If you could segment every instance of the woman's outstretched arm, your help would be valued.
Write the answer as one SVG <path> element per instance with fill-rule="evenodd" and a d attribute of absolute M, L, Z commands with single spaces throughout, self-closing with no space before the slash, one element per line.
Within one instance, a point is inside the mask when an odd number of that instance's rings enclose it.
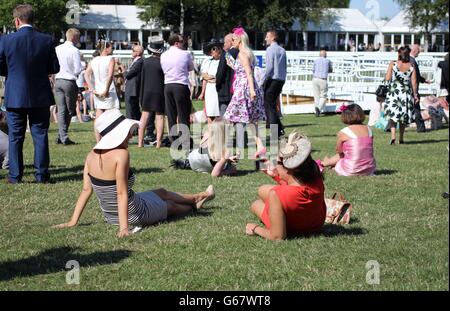
<path fill-rule="evenodd" d="M 73 214 L 69 222 L 60 224 L 53 227 L 57 228 L 61 228 L 72 227 L 77 225 L 78 221 L 82 214 L 86 205 L 90 198 L 92 194 L 92 186 L 89 179 L 88 172 L 87 159 L 85 162 L 83 176 L 83 188 L 80 194 L 75 207 Z"/>
<path fill-rule="evenodd" d="M 129 154 L 127 149 L 123 149 L 117 158 L 116 169 L 117 200 L 118 205 L 119 227 L 118 237 L 129 236 L 131 233 L 128 226 L 128 184 L 129 162 Z"/>

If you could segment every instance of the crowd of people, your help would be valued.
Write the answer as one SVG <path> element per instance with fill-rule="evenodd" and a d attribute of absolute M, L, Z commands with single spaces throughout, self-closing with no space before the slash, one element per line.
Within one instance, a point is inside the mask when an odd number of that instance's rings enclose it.
<path fill-rule="evenodd" d="M 83 188 L 70 221 L 56 227 L 75 227 L 93 191 L 97 196 L 106 222 L 119 225 L 118 237 L 131 235 L 133 226 L 147 226 L 172 217 L 194 212 L 215 197 L 214 186 L 209 186 L 205 191 L 192 194 L 182 194 L 160 189 L 137 193 L 131 189 L 136 178 L 130 166 L 129 142 L 133 135 L 138 135 L 138 147 L 149 145 L 144 136 L 145 128 L 157 129 L 153 144 L 158 148 L 169 145 L 172 150 L 182 150 L 186 156 L 172 160 L 173 167 L 211 174 L 216 177 L 236 174 L 238 161 L 244 155 L 246 130 L 251 134 L 257 149 L 248 157 L 263 165 L 262 171 L 279 184 L 260 186 L 258 193 L 259 199 L 252 204 L 251 210 L 264 225 L 247 224 L 246 233 L 274 240 L 319 230 L 324 223 L 326 213 L 323 173 L 326 168 L 332 168 L 341 176 L 369 176 L 375 174 L 376 166 L 373 149 L 373 136 L 370 127 L 363 124 L 365 116 L 360 106 L 353 104 L 341 107 L 341 120 L 347 126 L 338 133 L 335 156 L 315 161 L 311 158 L 312 142 L 297 131 L 290 132 L 287 141 L 281 139 L 285 133 L 279 114 L 277 102 L 286 79 L 287 69 L 286 51 L 277 43 L 277 31 L 269 30 L 266 34 L 266 69 L 259 79 L 255 56 L 249 45 L 249 38 L 244 28 L 238 27 L 221 39 L 212 40 L 205 45 L 204 52 L 208 57 L 198 70 L 202 85 L 199 97 L 204 103 L 203 111 L 193 112 L 190 73 L 196 70 L 191 52 L 185 49 L 184 36 L 174 33 L 168 38 L 168 50 L 162 37 L 151 37 L 147 49 L 150 56 L 144 59 L 144 48 L 138 44 L 132 47 L 132 62 L 123 73 L 126 116 L 120 112 L 120 100 L 114 79 L 118 63 L 113 56 L 114 43 L 101 40 L 91 61 L 86 63 L 76 46 L 80 39 L 79 30 L 72 28 L 66 32 L 66 41 L 55 48 L 50 36 L 40 33 L 33 28 L 33 8 L 29 5 L 18 5 L 13 13 L 17 31 L 0 39 L 0 75 L 7 76 L 5 99 L 9 164 L 7 183 L 14 185 L 23 181 L 23 162 L 22 149 L 28 122 L 35 147 L 34 162 L 36 183 L 50 182 L 50 159 L 48 137 L 51 106 L 56 106 L 58 133 L 56 143 L 64 146 L 76 144 L 69 136 L 70 119 L 80 111 L 86 116 L 88 106 L 95 111 L 94 129 L 96 144 L 86 157 L 83 176 Z M 394 145 L 396 123 L 400 124 L 400 143 L 404 142 L 404 128 L 412 119 L 413 108 L 418 102 L 418 84 L 421 80 L 419 70 L 413 58 L 414 49 L 400 48 L 398 61 L 391 63 L 386 76 L 388 91 L 385 100 L 385 112 L 390 121 Z M 313 68 L 313 85 L 317 117 L 322 112 L 327 90 L 327 78 L 333 67 L 323 49 Z M 191 136 L 191 123 L 206 121 L 206 130 L 198 147 L 194 148 Z M 264 121 L 270 132 L 270 145 L 280 147 L 272 157 L 260 132 L 259 124 Z M 236 153 L 227 140 L 228 130 L 236 131 Z M 442 73 L 448 84 L 448 56 Z M 163 139 L 165 116 L 168 122 L 166 144 Z M 3 142 L 0 146 L 0 154 L 4 154 Z"/>

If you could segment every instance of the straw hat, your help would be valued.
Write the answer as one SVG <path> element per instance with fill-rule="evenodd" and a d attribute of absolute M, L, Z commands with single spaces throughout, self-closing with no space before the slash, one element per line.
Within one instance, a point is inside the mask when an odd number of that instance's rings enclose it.
<path fill-rule="evenodd" d="M 163 53 L 164 49 L 164 39 L 159 36 L 153 36 L 149 38 L 149 43 L 147 48 L 149 52 L 160 54 Z"/>
<path fill-rule="evenodd" d="M 282 144 L 280 150 L 279 155 L 283 160 L 283 166 L 289 169 L 294 169 L 301 165 L 307 158 L 311 152 L 311 143 L 308 138 L 304 135 L 294 130 L 289 136 L 287 143 Z"/>
<path fill-rule="evenodd" d="M 139 126 L 139 121 L 134 120 L 125 118 L 122 114 L 118 109 L 110 109 L 101 114 L 95 121 L 95 128 L 102 137 L 93 149 L 113 149 L 117 147 L 122 144 L 129 134 L 131 130 Z"/>

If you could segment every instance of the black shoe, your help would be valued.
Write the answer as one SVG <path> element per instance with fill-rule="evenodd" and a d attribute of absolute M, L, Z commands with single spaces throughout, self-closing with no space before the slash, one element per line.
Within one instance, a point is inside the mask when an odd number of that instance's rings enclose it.
<path fill-rule="evenodd" d="M 320 111 L 316 106 L 315 108 L 315 116 L 318 117 L 320 116 Z"/>
<path fill-rule="evenodd" d="M 59 137 L 58 137 L 55 142 L 57 144 L 63 144 Z"/>
<path fill-rule="evenodd" d="M 390 144 L 391 145 L 395 145 L 395 141 L 397 141 L 395 139 L 391 139 Z"/>
<path fill-rule="evenodd" d="M 68 138 L 67 138 L 65 142 L 62 143 L 62 144 L 67 146 L 68 145 L 75 145 L 76 143 L 71 140 Z"/>
<path fill-rule="evenodd" d="M 20 181 L 16 181 L 11 179 L 7 177 L 5 180 L 5 183 L 8 184 L 18 184 L 22 182 Z"/>
<path fill-rule="evenodd" d="M 444 192 L 443 194 L 442 192 L 442 197 L 445 199 L 449 199 L 449 193 L 448 192 Z"/>

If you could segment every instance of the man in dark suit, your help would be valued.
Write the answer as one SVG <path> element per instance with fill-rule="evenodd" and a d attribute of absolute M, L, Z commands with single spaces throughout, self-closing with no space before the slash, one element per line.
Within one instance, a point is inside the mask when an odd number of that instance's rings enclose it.
<path fill-rule="evenodd" d="M 141 76 L 141 72 L 143 61 L 142 56 L 144 51 L 142 46 L 138 45 L 134 45 L 132 49 L 132 55 L 133 61 L 128 70 L 124 73 L 125 81 L 125 94 L 126 114 L 127 118 L 136 120 L 140 120 L 141 114 L 139 104 L 140 86 Z"/>
<path fill-rule="evenodd" d="M 224 52 L 222 54 L 220 59 L 216 76 L 216 88 L 218 95 L 219 99 L 219 103 L 220 113 L 223 118 L 224 114 L 232 97 L 231 89 L 234 72 L 232 68 L 227 65 L 226 52 L 230 54 L 232 58 L 236 59 L 239 51 L 240 50 L 232 48 L 232 34 L 227 34 L 224 38 L 224 42 L 223 46 Z"/>
<path fill-rule="evenodd" d="M 420 52 L 421 49 L 419 44 L 414 44 L 411 49 L 410 56 L 410 61 L 416 71 L 416 89 L 418 93 L 419 101 L 415 103 L 414 104 L 414 117 L 416 125 L 416 131 L 419 132 L 425 132 L 426 130 L 424 121 L 421 115 L 420 103 L 419 84 L 422 83 L 426 83 L 428 84 L 432 82 L 428 80 L 421 76 L 419 67 L 415 59 L 415 58 L 419 56 Z"/>
<path fill-rule="evenodd" d="M 38 32 L 32 26 L 34 16 L 33 9 L 30 5 L 17 5 L 13 11 L 14 20 L 17 31 L 1 38 L 0 45 L 0 75 L 6 76 L 5 97 L 5 106 L 7 110 L 7 117 L 9 132 L 9 171 L 7 182 L 13 184 L 21 182 L 23 175 L 23 145 L 28 119 L 34 146 L 34 165 L 36 169 L 35 178 L 38 183 L 45 183 L 49 181 L 49 165 L 50 159 L 49 155 L 48 136 L 50 113 L 49 107 L 55 103 L 48 75 L 56 74 L 60 69 L 52 37 Z"/>

